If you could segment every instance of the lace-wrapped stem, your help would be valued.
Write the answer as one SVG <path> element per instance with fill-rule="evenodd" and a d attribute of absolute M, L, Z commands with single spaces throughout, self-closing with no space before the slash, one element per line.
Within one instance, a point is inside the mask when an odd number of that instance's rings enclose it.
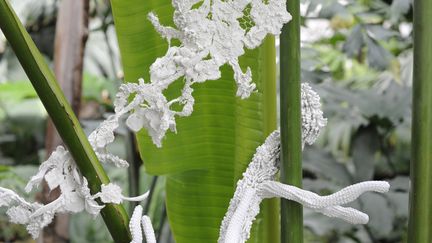
<path fill-rule="evenodd" d="M 259 185 L 259 189 L 249 188 L 243 188 L 241 196 L 237 195 L 239 201 L 235 203 L 231 201 L 230 206 L 221 227 L 221 232 L 218 243 L 236 243 L 245 242 L 249 237 L 249 233 L 252 223 L 259 211 L 259 205 L 263 199 L 268 198 L 280 197 L 295 201 L 306 207 L 330 217 L 338 218 L 352 224 L 366 224 L 369 219 L 368 215 L 356 209 L 347 207 L 340 206 L 355 200 L 362 194 L 366 192 L 377 192 L 381 193 L 389 191 L 389 183 L 381 181 L 371 181 L 354 184 L 328 196 L 319 196 L 318 194 L 274 181 L 265 181 Z M 253 210 L 254 205 L 258 210 Z"/>
<path fill-rule="evenodd" d="M 259 207 L 261 200 L 257 201 L 256 199 L 257 195 L 257 191 L 252 188 L 247 188 L 245 191 L 233 213 L 231 216 L 227 229 L 225 231 L 225 235 L 219 238 L 218 243 L 235 243 L 242 242 L 243 231 L 247 226 L 252 224 L 252 222 L 256 215 L 247 215 L 251 212 L 249 209 L 254 206 L 250 204 L 255 204 Z M 247 222 L 249 218 L 250 222 Z"/>

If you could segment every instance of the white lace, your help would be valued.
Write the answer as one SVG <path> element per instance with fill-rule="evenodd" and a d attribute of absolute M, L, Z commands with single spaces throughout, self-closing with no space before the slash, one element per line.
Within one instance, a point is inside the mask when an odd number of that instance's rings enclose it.
<path fill-rule="evenodd" d="M 151 221 L 149 217 L 145 215 L 143 217 L 143 210 L 142 206 L 139 205 L 135 207 L 135 208 L 130 221 L 129 226 L 132 237 L 132 239 L 131 243 L 142 243 L 143 241 L 143 232 L 145 237 L 147 243 L 156 243 L 156 239 L 153 227 L 151 223 Z"/>
<path fill-rule="evenodd" d="M 306 83 L 301 83 L 301 99 L 302 137 L 302 145 L 308 144 L 310 145 L 314 143 L 320 133 L 321 129 L 325 127 L 327 123 L 327 119 L 323 118 L 323 113 L 321 109 L 320 98 L 318 94 Z"/>
<path fill-rule="evenodd" d="M 369 219 L 367 215 L 355 209 L 342 206 L 358 198 L 362 193 L 370 191 L 379 192 L 383 193 L 389 191 L 389 183 L 381 181 L 374 181 L 364 182 L 349 186 L 336 193 L 326 196 L 320 196 L 312 192 L 288 185 L 275 181 L 275 176 L 279 169 L 280 139 L 280 131 L 276 130 L 268 136 L 264 143 L 258 147 L 254 156 L 246 171 L 243 174 L 243 178 L 237 182 L 236 190 L 221 225 L 218 243 L 238 243 L 245 242 L 249 237 L 252 224 L 260 210 L 259 205 L 263 199 L 277 197 L 295 201 L 306 207 L 310 208 L 327 216 L 339 218 L 353 224 L 366 224 Z M 319 134 L 321 129 L 325 126 L 326 121 L 322 116 L 322 112 L 320 108 L 319 97 L 307 84 L 302 84 L 301 96 L 302 106 L 302 136 L 303 144 L 311 144 L 315 141 Z"/>
<path fill-rule="evenodd" d="M 101 192 L 91 196 L 86 178 L 82 176 L 70 154 L 63 147 L 59 146 L 51 155 L 48 160 L 42 163 L 37 174 L 30 179 L 25 189 L 29 192 L 40 184 L 44 180 L 46 181 L 50 190 L 60 188 L 61 192 L 60 196 L 51 203 L 44 205 L 34 202 L 32 203 L 28 202 L 11 190 L 0 187 L 0 207 L 9 207 L 7 214 L 11 222 L 26 225 L 27 230 L 31 234 L 33 238 L 37 238 L 41 230 L 50 223 L 56 213 L 75 213 L 85 211 L 94 216 L 98 215 L 100 211 L 104 206 L 97 203 L 95 199 L 100 198 L 103 203 L 109 203 L 120 204 L 123 200 L 134 201 L 141 201 L 147 198 L 148 192 L 138 197 L 129 197 L 123 196 L 121 188 L 115 184 L 101 185 Z"/>
<path fill-rule="evenodd" d="M 177 39 L 182 43 L 178 46 L 170 46 L 165 55 L 157 59 L 150 67 L 150 83 L 140 79 L 138 84 L 134 83 L 128 83 L 121 85 L 114 104 L 116 114 L 112 116 L 89 137 L 91 144 L 95 149 L 100 160 L 104 162 L 111 162 L 118 166 L 126 166 L 127 162 L 107 152 L 106 146 L 114 140 L 114 131 L 118 126 L 119 118 L 125 114 L 128 116 L 126 124 L 132 130 L 136 132 L 145 128 L 156 146 L 161 147 L 163 138 L 168 130 L 176 132 L 175 116 L 190 116 L 193 110 L 194 101 L 192 85 L 210 80 L 217 80 L 221 77 L 220 67 L 226 64 L 230 65 L 234 71 L 234 79 L 237 85 L 237 97 L 246 98 L 254 91 L 256 86 L 252 81 L 252 75 L 249 66 L 244 73 L 239 64 L 238 58 L 244 54 L 244 48 L 252 49 L 260 45 L 267 34 L 278 35 L 283 25 L 292 19 L 285 7 L 285 0 L 173 0 L 174 14 L 174 23 L 177 28 L 163 26 L 155 13 L 150 13 L 148 17 L 157 32 L 170 43 L 171 39 Z M 184 79 L 184 85 L 180 96 L 168 102 L 162 92 L 178 79 Z M 170 108 L 174 104 L 178 104 L 183 107 L 181 111 L 175 111 Z M 134 97 L 132 101 L 128 102 L 129 97 Z"/>
<path fill-rule="evenodd" d="M 363 193 L 368 191 L 381 192 L 387 192 L 389 188 L 389 183 L 381 181 L 372 181 L 355 184 L 345 188 L 338 192 L 327 196 L 320 196 L 312 192 L 288 185 L 275 181 L 275 176 L 278 170 L 280 142 L 279 131 L 277 130 L 270 135 L 263 144 L 257 150 L 243 177 L 237 184 L 236 190 L 221 225 L 220 234 L 218 242 L 233 243 L 245 242 L 249 237 L 251 227 L 254 220 L 260 209 L 259 206 L 262 200 L 266 198 L 280 197 L 295 201 L 306 207 L 310 208 L 327 216 L 339 218 L 353 224 L 366 224 L 369 219 L 367 215 L 355 209 L 341 206 L 354 200 Z"/>

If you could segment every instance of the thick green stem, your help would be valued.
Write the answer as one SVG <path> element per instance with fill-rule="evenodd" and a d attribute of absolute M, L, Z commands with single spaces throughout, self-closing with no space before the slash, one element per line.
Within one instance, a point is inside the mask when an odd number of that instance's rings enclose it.
<path fill-rule="evenodd" d="M 76 162 L 82 173 L 88 180 L 90 189 L 93 194 L 99 191 L 101 184 L 108 184 L 109 180 L 103 168 L 98 160 L 69 104 L 63 94 L 52 72 L 46 63 L 29 35 L 21 23 L 7 0 L 0 0 L 0 27 L 16 54 L 19 60 L 62 138 Z M 128 231 L 128 217 L 122 205 L 117 205 L 107 204 L 101 213 L 111 234 L 116 242 L 130 242 L 130 235 Z"/>
<path fill-rule="evenodd" d="M 300 187 L 302 183 L 301 142 L 301 95 L 300 90 L 301 86 L 300 63 L 300 4 L 299 0 L 289 0 L 287 3 L 287 10 L 292 16 L 292 20 L 283 27 L 280 39 L 280 114 L 281 118 L 280 122 L 281 128 L 281 182 Z M 302 208 L 300 204 L 282 199 L 281 205 L 281 242 L 286 243 L 303 243 L 303 217 Z"/>
<path fill-rule="evenodd" d="M 430 30 L 430 18 L 432 15 L 432 1 L 428 0 L 414 0 L 414 55 L 413 100 L 412 135 L 411 185 L 409 229 L 408 242 L 415 243 L 432 242 L 432 141 L 431 139 L 432 129 L 432 33 Z"/>

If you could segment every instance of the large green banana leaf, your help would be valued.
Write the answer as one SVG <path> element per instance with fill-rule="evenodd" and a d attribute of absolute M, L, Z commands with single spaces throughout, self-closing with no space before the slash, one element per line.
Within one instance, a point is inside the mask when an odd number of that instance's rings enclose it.
<path fill-rule="evenodd" d="M 177 119 L 177 134 L 169 133 L 163 141 L 163 148 L 157 148 L 153 145 L 146 131 L 141 131 L 138 136 L 140 150 L 147 172 L 159 175 L 166 175 L 166 201 L 168 217 L 177 243 L 216 242 L 218 237 L 220 225 L 235 189 L 236 183 L 254 154 L 256 147 L 260 145 L 268 134 L 276 128 L 275 54 L 274 39 L 268 37 L 262 47 L 246 53 L 240 60 L 243 67 L 250 66 L 258 91 L 248 99 L 242 100 L 235 96 L 236 90 L 232 69 L 223 66 L 222 79 L 195 85 L 193 94 L 196 100 L 192 116 Z M 126 82 L 136 82 L 138 78 L 149 79 L 149 68 L 156 58 L 164 55 L 168 47 L 167 43 L 158 34 L 147 19 L 147 14 L 153 10 L 158 16 L 163 24 L 172 24 L 173 9 L 170 0 L 111 0 Z M 263 206 L 261 215 L 256 220 L 250 242 L 279 242 L 279 215 L 277 201 L 266 201 Z M 166 96 L 178 95 L 182 84 L 178 81 L 167 91 Z"/>

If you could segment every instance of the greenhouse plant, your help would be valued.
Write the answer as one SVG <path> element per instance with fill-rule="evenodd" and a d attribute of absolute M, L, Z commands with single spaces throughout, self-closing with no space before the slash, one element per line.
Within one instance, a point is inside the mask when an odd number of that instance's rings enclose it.
<path fill-rule="evenodd" d="M 8 242 L 25 239 L 46 242 L 285 242 L 431 242 L 432 209 L 431 186 L 431 143 L 428 135 L 432 129 L 432 86 L 428 81 L 432 74 L 427 64 L 432 62 L 432 37 L 428 31 L 428 17 L 432 15 L 432 4 L 425 0 L 318 1 L 282 0 L 151 0 L 147 1 L 63 0 L 24 1 L 0 0 L 0 53 L 0 118 L 4 124 L 0 129 L 0 240 Z M 24 108 L 23 115 L 40 108 L 39 126 L 24 115 L 20 120 L 19 107 L 32 99 L 32 107 Z"/>

